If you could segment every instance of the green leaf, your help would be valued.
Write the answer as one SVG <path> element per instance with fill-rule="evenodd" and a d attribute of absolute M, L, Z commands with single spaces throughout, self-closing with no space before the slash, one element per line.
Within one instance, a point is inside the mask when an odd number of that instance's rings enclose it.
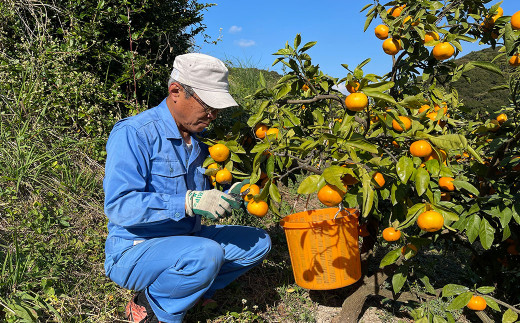
<path fill-rule="evenodd" d="M 383 268 L 388 265 L 392 264 L 400 257 L 401 253 L 401 249 L 400 247 L 396 249 L 388 252 L 383 258 L 380 263 L 380 268 Z"/>
<path fill-rule="evenodd" d="M 497 74 L 501 76 L 503 76 L 503 74 L 499 66 L 495 64 L 489 62 L 481 61 L 474 61 L 470 62 L 466 65 L 473 65 L 481 68 L 486 70 Z"/>
<path fill-rule="evenodd" d="M 339 143 L 348 147 L 361 149 L 371 153 L 377 154 L 378 152 L 378 147 L 374 144 L 367 142 L 369 141 L 363 140 L 340 140 Z"/>
<path fill-rule="evenodd" d="M 326 181 L 328 183 L 336 187 L 344 192 L 346 191 L 342 181 L 341 178 L 343 175 L 347 173 L 347 168 L 339 166 L 334 165 L 327 168 L 323 171 L 322 176 Z"/>
<path fill-rule="evenodd" d="M 286 95 L 291 91 L 291 87 L 289 84 L 285 83 L 279 88 L 274 97 L 275 100 L 279 100 L 280 99 Z"/>
<path fill-rule="evenodd" d="M 447 321 L 442 317 L 435 315 L 433 317 L 433 323 L 447 323 Z"/>
<path fill-rule="evenodd" d="M 495 300 L 488 296 L 484 295 L 481 296 L 485 299 L 487 305 L 491 308 L 495 310 L 500 312 L 500 309 L 498 305 Z"/>
<path fill-rule="evenodd" d="M 467 139 L 463 136 L 459 134 L 447 134 L 449 135 L 444 135 L 436 137 L 430 135 L 428 138 L 436 147 L 447 150 L 461 149 L 465 149 L 468 145 L 467 143 Z"/>
<path fill-rule="evenodd" d="M 453 284 L 448 284 L 444 286 L 442 290 L 442 297 L 448 297 L 461 294 L 462 293 L 467 292 L 469 289 L 466 287 L 461 285 Z M 464 307 L 467 303 L 463 305 Z"/>
<path fill-rule="evenodd" d="M 487 294 L 492 293 L 495 289 L 495 287 L 489 286 L 483 286 L 478 288 L 477 287 L 477 291 L 482 294 Z"/>
<path fill-rule="evenodd" d="M 300 52 L 302 52 L 306 51 L 311 48 L 318 42 L 315 41 L 311 41 L 313 42 L 309 42 L 304 45 L 300 50 Z"/>
<path fill-rule="evenodd" d="M 397 103 L 391 96 L 385 93 L 383 93 L 379 91 L 373 90 L 369 88 L 365 89 L 365 87 L 362 92 L 366 94 L 368 96 L 374 98 L 396 105 Z"/>
<path fill-rule="evenodd" d="M 297 49 L 298 47 L 301 43 L 301 35 L 299 34 L 297 34 L 294 40 L 294 49 Z"/>
<path fill-rule="evenodd" d="M 479 236 L 481 243 L 484 249 L 489 249 L 493 243 L 495 230 L 485 218 L 483 218 L 480 223 Z"/>
<path fill-rule="evenodd" d="M 479 216 L 477 214 L 473 214 L 468 218 L 466 228 L 466 234 L 470 243 L 473 243 L 476 239 L 478 237 L 480 229 L 480 224 L 481 220 Z"/>
<path fill-rule="evenodd" d="M 465 292 L 456 297 L 447 308 L 447 310 L 456 310 L 461 309 L 468 304 L 473 295 L 473 292 Z"/>
<path fill-rule="evenodd" d="M 260 72 L 259 75 L 258 83 L 261 88 L 265 88 L 266 86 L 266 81 L 264 77 L 262 72 Z"/>
<path fill-rule="evenodd" d="M 392 278 L 392 285 L 394 293 L 398 294 L 404 285 L 407 279 L 408 271 L 408 266 L 399 266 Z"/>
<path fill-rule="evenodd" d="M 431 284 L 429 280 L 429 277 L 423 274 L 419 274 L 419 278 L 424 285 L 427 292 L 433 295 L 437 294 L 436 293 L 434 288 Z"/>
<path fill-rule="evenodd" d="M 416 189 L 419 196 L 425 193 L 428 188 L 430 181 L 430 176 L 428 172 L 423 168 L 419 167 L 416 172 L 415 179 Z"/>
<path fill-rule="evenodd" d="M 414 167 L 413 160 L 410 158 L 406 156 L 402 156 L 399 160 L 396 166 L 397 174 L 402 182 L 406 184 L 408 180 L 413 173 L 415 169 Z"/>
<path fill-rule="evenodd" d="M 511 310 L 512 309 L 507 309 L 503 315 L 502 319 L 502 323 L 512 323 L 516 322 L 518 318 L 518 314 Z"/>
<path fill-rule="evenodd" d="M 478 197 L 479 194 L 479 191 L 471 184 L 465 181 L 457 180 L 453 180 L 452 182 L 457 190 L 462 188 Z"/>
<path fill-rule="evenodd" d="M 320 175 L 310 175 L 301 182 L 297 190 L 298 195 L 299 194 L 309 194 L 314 193 L 317 189 L 318 183 L 320 179 Z"/>
<path fill-rule="evenodd" d="M 375 17 L 375 13 L 371 13 L 373 14 L 370 14 L 367 18 L 365 22 L 364 29 L 365 32 L 374 18 Z"/>
<path fill-rule="evenodd" d="M 383 81 L 385 82 L 374 83 L 367 85 L 366 84 L 363 88 L 363 92 L 365 89 L 369 89 L 375 91 L 383 92 L 389 90 L 393 87 L 394 87 L 395 83 L 390 81 Z"/>
<path fill-rule="evenodd" d="M 269 192 L 271 199 L 279 203 L 281 202 L 281 198 L 277 185 L 273 185 L 275 184 L 269 186 Z"/>
<path fill-rule="evenodd" d="M 291 122 L 293 126 L 301 125 L 300 124 L 300 119 L 297 117 L 290 111 L 284 108 L 281 108 L 281 111 L 288 117 Z"/>
<path fill-rule="evenodd" d="M 472 147 L 468 145 L 466 149 L 467 149 L 467 150 L 475 159 L 481 163 L 484 163 L 483 159 L 481 157 Z"/>
<path fill-rule="evenodd" d="M 363 212 L 362 216 L 367 217 L 370 213 L 371 212 L 374 200 L 374 196 L 375 194 L 371 184 L 371 177 L 367 174 L 369 173 L 364 172 L 362 177 L 363 177 L 363 209 L 362 207 Z"/>

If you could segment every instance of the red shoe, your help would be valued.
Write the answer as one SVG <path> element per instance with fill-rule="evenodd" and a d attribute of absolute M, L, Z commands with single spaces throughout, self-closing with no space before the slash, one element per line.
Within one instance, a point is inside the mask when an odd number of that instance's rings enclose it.
<path fill-rule="evenodd" d="M 161 323 L 157 318 L 151 308 L 144 292 L 142 291 L 135 294 L 133 298 L 128 303 L 125 311 L 126 317 L 130 322 L 139 323 Z"/>

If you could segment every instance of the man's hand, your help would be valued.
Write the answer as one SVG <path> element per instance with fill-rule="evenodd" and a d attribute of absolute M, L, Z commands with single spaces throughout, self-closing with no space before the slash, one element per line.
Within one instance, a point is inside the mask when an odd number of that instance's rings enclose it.
<path fill-rule="evenodd" d="M 189 216 L 200 215 L 212 220 L 216 219 L 225 215 L 225 213 L 230 213 L 233 208 L 240 208 L 240 201 L 235 200 L 232 196 L 215 189 L 210 190 L 200 191 L 194 191 L 188 190 L 186 194 L 186 214 Z"/>
<path fill-rule="evenodd" d="M 239 195 L 242 188 L 245 184 L 249 184 L 249 179 L 246 179 L 241 182 L 234 183 L 230 188 L 228 192 L 229 194 L 234 195 Z"/>

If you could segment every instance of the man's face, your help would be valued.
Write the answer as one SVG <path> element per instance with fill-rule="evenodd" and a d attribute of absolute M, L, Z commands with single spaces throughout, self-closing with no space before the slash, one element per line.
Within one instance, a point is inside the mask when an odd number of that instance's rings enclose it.
<path fill-rule="evenodd" d="M 169 95 L 167 99 L 167 103 L 180 131 L 183 132 L 196 133 L 201 131 L 207 127 L 217 117 L 218 109 L 208 113 L 204 108 L 200 99 L 194 95 L 186 99 L 185 93 L 185 89 L 181 87 L 178 83 L 172 83 L 169 88 Z M 170 104 L 170 102 L 174 102 L 174 104 Z"/>

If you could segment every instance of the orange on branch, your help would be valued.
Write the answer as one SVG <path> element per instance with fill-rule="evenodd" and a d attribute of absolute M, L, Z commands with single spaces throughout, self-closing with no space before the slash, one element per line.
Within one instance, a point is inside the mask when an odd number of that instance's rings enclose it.
<path fill-rule="evenodd" d="M 419 108 L 418 112 L 421 113 L 422 113 L 429 110 L 431 107 L 428 105 L 423 105 Z"/>
<path fill-rule="evenodd" d="M 447 191 L 454 191 L 455 189 L 455 187 L 453 183 L 454 178 L 450 177 L 441 177 L 438 182 L 440 188 L 441 188 Z"/>
<path fill-rule="evenodd" d="M 388 9 L 387 8 L 387 13 L 394 17 L 398 17 L 401 13 L 405 6 L 395 6 Z"/>
<path fill-rule="evenodd" d="M 275 138 L 278 138 L 279 130 L 278 128 L 271 128 L 267 130 L 266 134 L 269 138 L 272 134 Z"/>
<path fill-rule="evenodd" d="M 468 308 L 472 310 L 479 311 L 480 311 L 484 310 L 487 306 L 487 304 L 484 298 L 480 296 L 475 295 L 474 294 L 467 305 Z"/>
<path fill-rule="evenodd" d="M 400 132 L 404 131 L 405 130 L 409 130 L 411 127 L 412 124 L 411 119 L 405 116 L 399 116 L 400 121 L 404 124 L 405 128 L 403 129 L 401 125 L 394 119 L 393 121 L 392 119 L 392 126 L 395 131 Z"/>
<path fill-rule="evenodd" d="M 515 66 L 520 66 L 520 59 L 519 54 L 516 54 L 512 56 L 509 60 L 509 64 L 512 66 L 517 67 Z"/>
<path fill-rule="evenodd" d="M 389 38 L 384 41 L 382 46 L 385 53 L 389 55 L 394 55 L 396 54 L 402 49 L 400 40 L 395 38 Z"/>
<path fill-rule="evenodd" d="M 389 30 L 388 26 L 382 24 L 377 26 L 376 26 L 374 31 L 377 38 L 384 40 L 388 38 Z"/>
<path fill-rule="evenodd" d="M 351 93 L 354 93 L 358 91 L 360 87 L 360 83 L 356 81 L 350 81 L 352 82 L 348 82 L 348 84 L 346 86 L 347 91 Z"/>
<path fill-rule="evenodd" d="M 502 113 L 503 114 L 499 114 L 496 118 L 496 119 L 501 126 L 504 122 L 506 122 L 508 118 L 507 119 L 507 115 Z"/>
<path fill-rule="evenodd" d="M 382 173 L 376 172 L 373 176 L 373 180 L 374 180 L 376 184 L 376 188 L 382 188 L 385 184 L 386 182 L 384 177 Z"/>
<path fill-rule="evenodd" d="M 425 43 L 425 44 L 431 41 L 439 41 L 440 37 L 439 37 L 438 33 L 431 31 L 426 33 L 424 38 L 423 43 Z"/>
<path fill-rule="evenodd" d="M 231 183 L 232 179 L 232 175 L 230 171 L 228 169 L 224 168 L 223 168 L 216 173 L 215 177 L 217 182 L 221 184 L 227 184 Z"/>
<path fill-rule="evenodd" d="M 230 150 L 223 144 L 219 144 L 212 145 L 209 149 L 210 156 L 217 162 L 221 162 L 226 161 L 230 154 Z"/>
<path fill-rule="evenodd" d="M 219 167 L 217 163 L 213 163 L 209 165 L 208 165 L 207 169 L 218 169 Z"/>
<path fill-rule="evenodd" d="M 309 86 L 306 84 L 305 83 L 302 87 L 302 90 L 305 91 L 309 90 Z"/>
<path fill-rule="evenodd" d="M 339 205 L 343 199 L 345 193 L 339 189 L 335 186 L 328 184 L 327 184 L 319 190 L 317 196 L 320 201 L 321 202 L 325 205 L 331 207 L 333 207 Z"/>
<path fill-rule="evenodd" d="M 342 177 L 342 181 L 345 186 L 348 186 L 357 184 L 360 181 L 357 178 L 350 174 L 347 174 Z"/>
<path fill-rule="evenodd" d="M 442 191 L 440 200 L 443 201 L 451 201 L 451 196 L 449 192 L 443 192 Z"/>
<path fill-rule="evenodd" d="M 248 189 L 250 189 L 249 190 L 248 194 L 243 196 L 243 198 L 246 202 L 250 202 L 253 198 L 255 194 L 256 195 L 260 193 L 260 189 L 258 185 L 254 184 L 250 185 L 251 184 L 246 184 L 241 188 L 240 192 L 242 193 Z"/>
<path fill-rule="evenodd" d="M 516 30 L 519 30 L 520 28 L 520 11 L 517 11 L 511 18 L 511 27 Z"/>
<path fill-rule="evenodd" d="M 451 57 L 455 52 L 455 48 L 448 42 L 443 42 L 436 45 L 435 46 L 432 51 L 432 55 L 438 60 L 445 60 Z"/>
<path fill-rule="evenodd" d="M 417 225 L 424 231 L 430 232 L 434 232 L 439 230 L 443 227 L 444 223 L 444 219 L 442 215 L 435 211 L 432 210 L 421 213 L 417 219 Z"/>
<path fill-rule="evenodd" d="M 425 140 L 420 140 L 413 142 L 410 146 L 410 152 L 413 156 L 418 157 L 426 157 L 431 154 L 433 150 L 430 144 L 430 143 Z"/>
<path fill-rule="evenodd" d="M 261 139 L 265 138 L 266 134 L 266 133 L 268 129 L 267 125 L 263 124 L 258 124 L 255 128 L 255 134 L 257 138 Z"/>
<path fill-rule="evenodd" d="M 348 110 L 353 111 L 360 111 L 367 107 L 368 105 L 368 98 L 364 93 L 356 92 L 348 95 L 345 100 L 345 104 Z"/>
<path fill-rule="evenodd" d="M 436 151 L 432 151 L 432 153 L 426 157 L 425 156 L 424 161 L 428 161 L 434 159 L 438 160 L 440 162 L 445 162 L 447 158 L 447 155 L 445 151 L 441 149 L 439 152 L 440 153 L 440 157 L 439 155 Z"/>
<path fill-rule="evenodd" d="M 268 205 L 265 201 L 261 201 L 263 200 L 257 202 L 253 200 L 251 200 L 247 205 L 247 210 L 249 214 L 254 215 L 258 217 L 262 217 L 266 215 L 268 211 Z"/>
<path fill-rule="evenodd" d="M 401 232 L 398 230 L 396 230 L 392 227 L 388 227 L 384 229 L 382 233 L 382 236 L 385 241 L 391 242 L 399 240 L 401 236 Z"/>
<path fill-rule="evenodd" d="M 418 248 L 414 245 L 410 243 L 405 246 L 404 245 L 401 249 L 401 252 L 404 256 L 410 249 L 412 252 L 412 256 L 416 256 L 414 255 L 418 252 Z"/>

